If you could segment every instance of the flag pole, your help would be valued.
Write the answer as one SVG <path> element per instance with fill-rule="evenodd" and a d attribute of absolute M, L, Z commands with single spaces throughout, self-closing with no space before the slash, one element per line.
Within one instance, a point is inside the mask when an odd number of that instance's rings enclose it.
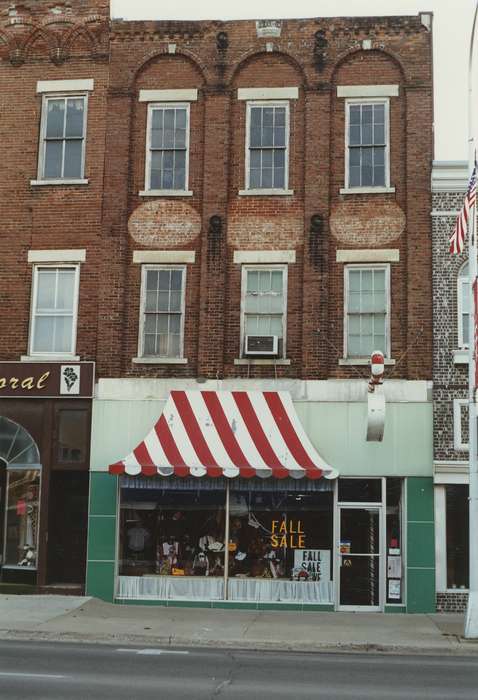
<path fill-rule="evenodd" d="M 470 213 L 471 217 L 469 234 L 468 238 L 469 246 L 468 266 L 469 270 L 469 297 L 470 301 L 469 326 L 469 353 L 468 394 L 469 416 L 469 594 L 465 622 L 464 637 L 469 638 L 478 638 L 478 540 L 475 535 L 478 531 L 478 481 L 477 458 L 477 413 L 475 399 L 475 326 L 474 284 L 477 275 L 476 208 L 476 202 Z M 470 42 L 468 72 L 468 129 L 469 137 L 468 166 L 470 179 L 473 172 L 474 166 L 476 145 L 475 140 L 473 90 L 473 58 L 478 12 L 478 3 L 475 2 L 475 9 Z"/>

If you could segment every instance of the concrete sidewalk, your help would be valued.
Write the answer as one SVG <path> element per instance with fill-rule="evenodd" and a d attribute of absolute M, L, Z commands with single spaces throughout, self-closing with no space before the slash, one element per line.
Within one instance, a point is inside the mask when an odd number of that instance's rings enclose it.
<path fill-rule="evenodd" d="M 34 639 L 169 646 L 202 646 L 226 648 L 308 651 L 377 651 L 401 653 L 454 654 L 478 654 L 478 643 L 461 640 L 464 616 L 447 614 L 414 615 L 398 614 L 268 611 L 185 608 L 132 605 L 114 605 L 87 597 L 0 595 L 0 639 Z"/>

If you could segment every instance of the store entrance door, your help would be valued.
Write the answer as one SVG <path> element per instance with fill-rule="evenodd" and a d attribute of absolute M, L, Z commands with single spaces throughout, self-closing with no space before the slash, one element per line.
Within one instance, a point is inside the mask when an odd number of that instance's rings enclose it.
<path fill-rule="evenodd" d="M 339 506 L 338 559 L 338 598 L 340 610 L 378 611 L 382 609 L 381 581 L 382 577 L 382 529 L 381 525 L 382 511 L 381 506 Z"/>

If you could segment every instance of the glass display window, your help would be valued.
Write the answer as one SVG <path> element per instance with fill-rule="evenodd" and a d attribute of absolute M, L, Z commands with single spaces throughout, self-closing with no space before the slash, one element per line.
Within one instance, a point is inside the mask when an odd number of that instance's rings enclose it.
<path fill-rule="evenodd" d="M 8 468 L 6 482 L 6 502 L 4 558 L 3 566 L 18 567 L 36 569 L 37 563 L 39 524 L 40 484 L 40 469 Z"/>
<path fill-rule="evenodd" d="M 262 492 L 230 489 L 229 556 L 229 578 L 281 579 L 303 581 L 330 581 L 332 577 L 332 565 L 331 556 L 333 540 L 333 492 Z"/>
<path fill-rule="evenodd" d="M 387 581 L 386 602 L 389 604 L 402 604 L 404 599 L 403 584 L 403 565 L 404 557 L 402 537 L 402 502 L 403 480 L 399 478 L 387 478 L 386 483 L 386 536 L 387 558 Z"/>
<path fill-rule="evenodd" d="M 119 576 L 142 576 L 146 575 L 177 576 L 224 577 L 225 529 L 225 490 L 191 490 L 154 488 L 154 479 L 152 488 L 121 488 L 120 531 L 120 553 Z"/>

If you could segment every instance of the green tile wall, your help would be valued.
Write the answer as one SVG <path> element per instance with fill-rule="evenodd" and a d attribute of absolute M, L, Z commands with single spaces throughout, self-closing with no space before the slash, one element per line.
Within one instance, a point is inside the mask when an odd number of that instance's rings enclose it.
<path fill-rule="evenodd" d="M 424 477 L 409 477 L 407 481 L 407 613 L 423 613 L 434 612 L 436 608 L 435 591 L 435 559 L 433 479 Z"/>
<path fill-rule="evenodd" d="M 106 473 L 90 472 L 90 506 L 88 536 L 88 553 L 86 590 L 87 594 L 112 602 L 114 598 L 115 577 L 116 535 L 117 494 L 117 477 Z"/>

